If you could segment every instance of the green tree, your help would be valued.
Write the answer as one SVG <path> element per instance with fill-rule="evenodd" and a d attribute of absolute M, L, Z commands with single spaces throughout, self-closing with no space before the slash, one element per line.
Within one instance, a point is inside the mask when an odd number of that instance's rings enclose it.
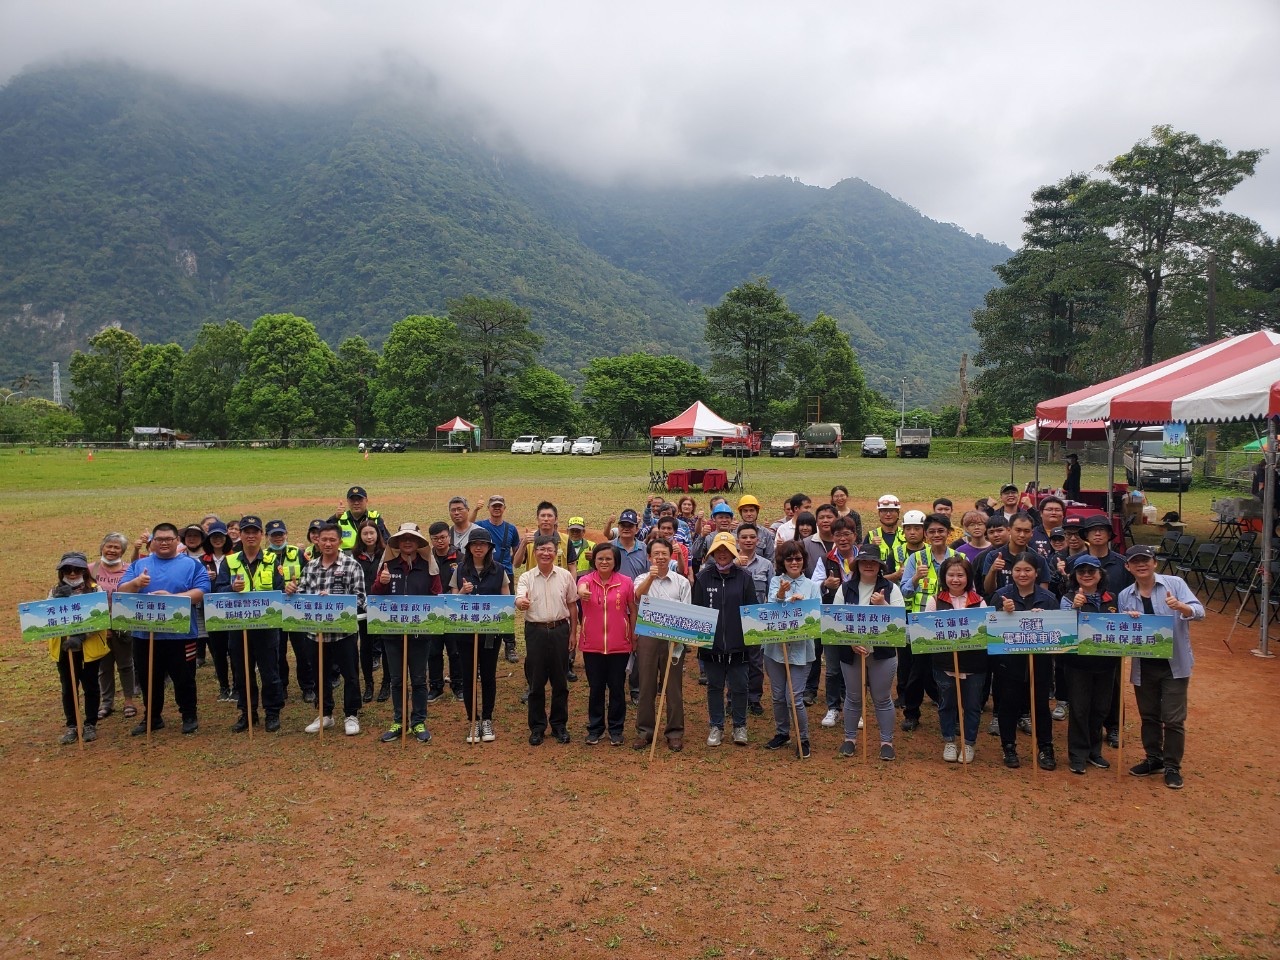
<path fill-rule="evenodd" d="M 229 405 L 230 420 L 242 431 L 287 440 L 295 436 L 333 435 L 344 429 L 345 421 L 337 375 L 337 358 L 308 320 L 291 314 L 272 314 L 258 317 L 244 341 L 246 373 L 233 389 Z"/>
<path fill-rule="evenodd" d="M 543 338 L 529 329 L 530 312 L 504 299 L 482 298 L 470 295 L 459 299 L 448 300 L 447 307 L 449 318 L 457 328 L 458 346 L 461 357 L 476 368 L 477 379 L 476 404 L 480 409 L 485 437 L 492 438 L 495 411 L 511 391 L 515 378 L 534 363 Z"/>
<path fill-rule="evenodd" d="M 1258 233 L 1257 226 L 1245 218 L 1219 211 L 1223 197 L 1253 172 L 1264 150 L 1244 150 L 1233 153 L 1218 141 L 1204 142 L 1198 137 L 1163 125 L 1152 128 L 1151 136 L 1100 168 L 1110 180 L 1090 183 L 1086 197 L 1096 221 L 1112 234 L 1114 261 L 1133 282 L 1141 299 L 1141 365 L 1150 365 L 1155 358 L 1156 329 L 1165 308 L 1169 285 L 1203 274 L 1205 253 Z"/>
<path fill-rule="evenodd" d="M 672 356 L 651 357 L 645 354 L 627 354 L 622 356 L 594 358 L 584 369 L 583 401 L 589 415 L 604 426 L 610 436 L 616 439 L 626 439 L 678 414 L 696 400 L 706 398 L 710 390 L 707 378 L 699 368 L 685 360 Z"/>
<path fill-rule="evenodd" d="M 374 413 L 392 434 L 404 437 L 430 437 L 435 426 L 456 415 L 472 416 L 474 406 L 469 389 L 469 377 L 461 372 L 466 366 L 458 355 L 457 328 L 449 319 L 423 315 L 407 316 L 395 324 L 383 346 L 379 386 L 373 407 Z"/>
<path fill-rule="evenodd" d="M 126 387 L 129 397 L 129 409 L 135 425 L 178 427 L 174 419 L 174 405 L 175 387 L 185 353 L 177 343 L 144 345 L 126 376 Z"/>
<path fill-rule="evenodd" d="M 367 437 L 377 432 L 377 419 L 373 411 L 377 392 L 380 357 L 360 335 L 343 339 L 338 351 L 339 375 L 341 391 L 348 413 L 358 437 Z"/>
<path fill-rule="evenodd" d="M 536 364 L 527 369 L 516 379 L 512 393 L 502 408 L 503 414 L 501 421 L 503 435 L 512 437 L 527 433 L 546 435 L 566 434 L 573 435 L 579 429 L 583 414 L 582 406 L 575 400 L 572 384 L 553 371 Z"/>
<path fill-rule="evenodd" d="M 231 423 L 228 411 L 231 394 L 245 371 L 244 344 L 247 332 L 241 324 L 233 320 L 226 320 L 223 324 L 203 323 L 192 346 L 183 359 L 175 385 L 174 402 L 174 423 L 198 436 L 227 440 L 230 434 Z"/>
<path fill-rule="evenodd" d="M 143 348 L 136 336 L 117 327 L 107 327 L 90 339 L 88 352 L 76 351 L 71 357 L 69 368 L 71 384 L 70 398 L 90 437 L 96 439 L 109 437 L 116 442 L 122 442 L 126 429 L 131 429 L 128 399 L 127 374 Z"/>
<path fill-rule="evenodd" d="M 78 416 L 65 408 L 43 398 L 29 398 L 19 401 L 0 403 L 0 436 L 11 442 L 40 443 L 60 442 L 80 436 L 84 433 L 84 425 Z"/>
<path fill-rule="evenodd" d="M 795 383 L 795 400 L 790 406 L 790 420 L 771 425 L 777 427 L 788 423 L 797 427 L 806 422 L 809 401 L 817 400 L 822 421 L 840 423 L 846 436 L 863 436 L 866 425 L 867 386 L 858 359 L 847 334 L 842 331 L 832 317 L 820 313 L 815 319 L 794 341 L 786 363 L 788 373 Z"/>
<path fill-rule="evenodd" d="M 753 424 L 760 425 L 771 401 L 788 395 L 792 383 L 786 372 L 786 360 L 795 339 L 804 330 L 801 318 L 787 307 L 784 298 L 762 277 L 742 284 L 728 292 L 718 307 L 706 308 L 706 338 L 711 354 L 711 379 L 723 394 L 739 398 L 746 417 Z"/>

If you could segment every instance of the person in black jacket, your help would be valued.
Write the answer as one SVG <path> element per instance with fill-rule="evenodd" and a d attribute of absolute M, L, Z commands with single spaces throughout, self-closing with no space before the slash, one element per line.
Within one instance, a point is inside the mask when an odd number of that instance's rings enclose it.
<path fill-rule="evenodd" d="M 1070 772 L 1083 775 L 1088 764 L 1104 770 L 1111 765 L 1102 755 L 1103 725 L 1111 707 L 1114 694 L 1114 678 L 1118 665 L 1115 657 L 1087 656 L 1072 653 L 1060 655 L 1064 665 L 1066 689 L 1071 707 L 1068 720 L 1068 761 Z M 1103 581 L 1101 564 L 1098 558 L 1086 552 L 1072 559 L 1069 569 L 1070 580 L 1061 600 L 1061 608 L 1076 611 L 1114 613 L 1118 609 L 1116 596 L 1109 591 Z"/>
<path fill-rule="evenodd" d="M 1029 698 L 1028 660 L 1033 660 L 1035 673 L 1035 701 L 1029 708 L 1035 711 L 1038 765 L 1047 772 L 1056 769 L 1049 699 L 1053 674 L 1053 658 L 1049 656 L 1029 657 L 1025 654 L 1006 654 L 988 658 L 995 672 L 998 691 L 998 718 L 1005 765 L 1011 769 L 1020 766 L 1016 742 L 1019 719 L 1027 709 Z M 1036 581 L 1044 563 L 1037 555 L 1025 550 L 1014 556 L 1009 566 L 1012 583 L 995 591 L 990 604 L 1002 613 L 1059 609 L 1058 599 Z"/>
<path fill-rule="evenodd" d="M 862 716 L 863 674 L 860 658 L 871 656 L 866 665 L 867 683 L 870 687 L 880 739 L 879 758 L 885 762 L 897 759 L 893 741 L 895 714 L 893 703 L 892 686 L 897 673 L 897 649 L 890 647 L 837 646 L 839 667 L 843 678 L 844 739 L 839 749 L 839 756 L 850 757 L 855 755 L 858 723 Z M 904 602 L 899 587 L 884 577 L 884 562 L 875 548 L 865 546 L 856 553 L 854 560 L 856 575 L 843 582 L 838 590 L 839 602 L 846 604 L 904 607 Z"/>
<path fill-rule="evenodd" d="M 728 683 L 734 745 L 747 746 L 748 653 L 744 642 L 739 611 L 740 607 L 760 602 L 752 577 L 735 563 L 737 548 L 733 534 L 725 532 L 716 535 L 709 544 L 707 558 L 693 584 L 692 599 L 694 604 L 718 610 L 719 614 L 713 647 L 698 649 L 699 661 L 705 665 L 708 681 L 708 708 L 710 727 L 707 744 L 716 747 L 722 743 L 725 718 L 724 690 Z"/>

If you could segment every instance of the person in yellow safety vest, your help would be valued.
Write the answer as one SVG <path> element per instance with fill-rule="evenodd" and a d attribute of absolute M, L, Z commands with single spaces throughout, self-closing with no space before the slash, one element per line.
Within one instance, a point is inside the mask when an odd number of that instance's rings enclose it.
<path fill-rule="evenodd" d="M 937 595 L 941 582 L 939 567 L 948 557 L 956 555 L 954 550 L 947 545 L 951 529 L 950 519 L 942 514 L 933 513 L 924 519 L 924 534 L 927 545 L 924 549 L 911 553 L 904 564 L 901 586 L 908 612 L 919 612 L 923 611 L 928 598 Z M 904 519 L 904 526 L 923 515 L 918 511 L 910 511 Z"/>
<path fill-rule="evenodd" d="M 287 650 L 292 647 L 297 665 L 297 681 L 305 703 L 315 703 L 318 688 L 316 677 L 316 647 L 307 632 L 282 632 L 278 649 L 278 670 L 282 691 L 287 699 L 290 674 Z M 291 583 L 300 584 L 303 572 L 310 559 L 303 550 L 287 543 L 287 529 L 283 520 L 275 519 L 267 522 L 267 551 L 283 580 L 285 591 Z"/>
<path fill-rule="evenodd" d="M 591 571 L 591 560 L 590 555 L 596 544 L 585 537 L 585 521 L 583 517 L 575 516 L 569 518 L 568 527 L 568 542 L 566 546 L 566 561 L 571 571 L 578 579 Z"/>
<path fill-rule="evenodd" d="M 886 579 L 895 583 L 900 579 L 902 566 L 905 555 L 899 557 L 900 551 L 896 549 L 904 538 L 899 523 L 901 508 L 900 500 L 894 494 L 884 494 L 877 503 L 879 526 L 870 530 L 866 536 L 864 543 L 872 547 L 879 555 L 885 570 Z"/>
<path fill-rule="evenodd" d="M 231 732 L 243 732 L 257 722 L 259 691 L 253 673 L 255 666 L 261 681 L 261 697 L 268 733 L 280 729 L 279 713 L 284 703 L 284 694 L 279 679 L 278 668 L 279 632 L 274 629 L 253 629 L 229 638 L 229 654 L 240 715 Z M 273 554 L 263 550 L 264 526 L 259 516 L 247 515 L 240 519 L 241 549 L 227 557 L 213 585 L 213 592 L 247 592 L 280 591 L 284 590 L 284 581 L 275 564 Z M 244 674 L 248 658 L 249 675 Z"/>
<path fill-rule="evenodd" d="M 380 516 L 379 511 L 367 510 L 367 492 L 362 486 L 352 486 L 346 493 L 346 510 L 329 518 L 327 522 L 337 524 L 341 538 L 340 549 L 349 553 L 356 544 L 359 523 L 367 518 L 377 525 L 384 541 L 389 540 L 389 535 L 385 523 Z"/>
<path fill-rule="evenodd" d="M 945 542 L 950 522 L 933 514 L 927 519 L 922 511 L 912 510 L 903 514 L 901 529 L 905 541 L 894 546 L 898 562 L 897 577 L 908 611 L 917 613 L 923 610 L 925 597 L 930 586 L 936 591 L 937 578 L 935 563 L 924 561 L 930 548 L 925 545 L 926 529 L 941 527 L 934 520 L 942 522 L 942 547 L 951 553 Z M 897 671 L 897 691 L 903 714 L 902 730 L 909 732 L 919 727 L 921 705 L 926 694 L 936 703 L 938 699 L 937 686 L 933 676 L 931 656 L 927 655 L 914 655 L 908 646 L 899 652 Z M 923 576 L 917 576 L 917 568 L 923 562 Z M 932 575 L 933 581 L 925 582 Z"/>

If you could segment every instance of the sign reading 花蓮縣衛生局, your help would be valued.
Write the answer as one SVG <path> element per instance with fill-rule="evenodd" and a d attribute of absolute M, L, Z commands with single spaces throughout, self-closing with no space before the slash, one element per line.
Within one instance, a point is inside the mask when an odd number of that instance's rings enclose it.
<path fill-rule="evenodd" d="M 57 599 L 22 603 L 18 604 L 21 637 L 25 643 L 47 640 L 52 638 L 90 633 L 109 629 L 111 625 L 108 597 L 104 591 Z"/>
<path fill-rule="evenodd" d="M 965 609 L 915 613 L 910 614 L 908 620 L 908 636 L 913 654 L 947 653 L 986 649 L 990 639 L 986 624 L 986 618 L 991 608 L 976 607 Z"/>
<path fill-rule="evenodd" d="M 210 631 L 236 631 L 263 629 L 278 629 L 282 626 L 284 594 L 276 591 L 258 591 L 254 592 L 209 593 L 204 596 L 205 627 Z"/>
<path fill-rule="evenodd" d="M 111 629 L 123 632 L 181 634 L 192 633 L 192 604 L 190 598 L 185 596 L 123 593 L 118 591 L 113 594 L 111 606 Z"/>
<path fill-rule="evenodd" d="M 764 644 L 818 640 L 821 635 L 821 602 L 817 599 L 792 602 L 745 605 L 739 610 L 745 644 L 750 646 Z"/>
<path fill-rule="evenodd" d="M 986 629 L 993 639 L 988 644 L 987 651 L 992 654 L 1049 654 L 1073 652 L 1077 645 L 1077 615 L 1075 610 L 1053 610 L 1012 612 L 988 612 Z"/>
<path fill-rule="evenodd" d="M 442 635 L 452 633 L 495 634 L 515 634 L 515 598 L 511 596 L 457 594 L 434 596 L 369 595 L 366 607 L 366 628 L 371 635 Z"/>
<path fill-rule="evenodd" d="M 712 647 L 719 616 L 719 611 L 710 608 L 681 603 L 645 595 L 640 598 L 636 629 L 636 634 L 697 647 Z"/>
<path fill-rule="evenodd" d="M 907 632 L 907 614 L 904 608 L 884 605 L 823 604 L 821 608 L 821 640 L 824 646 L 905 647 L 909 642 Z"/>
<path fill-rule="evenodd" d="M 1088 655 L 1168 659 L 1173 657 L 1173 616 L 1147 615 L 1134 616 L 1124 613 L 1083 612 L 1079 614 L 1079 640 L 1077 654 Z"/>
<path fill-rule="evenodd" d="M 288 632 L 311 633 L 322 635 L 329 641 L 358 632 L 358 598 L 354 595 L 293 594 L 284 596 L 282 604 L 282 629 Z"/>

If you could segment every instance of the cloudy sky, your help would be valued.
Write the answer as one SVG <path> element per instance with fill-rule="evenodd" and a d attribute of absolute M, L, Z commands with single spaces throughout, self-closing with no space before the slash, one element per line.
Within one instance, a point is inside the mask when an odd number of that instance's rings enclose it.
<path fill-rule="evenodd" d="M 236 92 L 279 98 L 335 97 L 366 81 L 429 70 L 447 101 L 486 116 L 536 156 L 593 177 L 706 178 L 732 174 L 784 174 L 823 186 L 859 176 L 917 207 L 926 215 L 1016 246 L 1029 195 L 1038 186 L 1105 163 L 1164 122 L 1235 149 L 1269 148 L 1256 176 L 1228 197 L 1227 209 L 1253 217 L 1272 235 L 1280 232 L 1280 4 L 1275 0 L 1081 0 L 1058 2 L 719 2 L 620 4 L 593 2 L 430 3 L 414 0 L 220 0 L 216 3 L 143 0 L 0 0 L 0 80 L 34 64 L 87 57 L 116 58 Z"/>

